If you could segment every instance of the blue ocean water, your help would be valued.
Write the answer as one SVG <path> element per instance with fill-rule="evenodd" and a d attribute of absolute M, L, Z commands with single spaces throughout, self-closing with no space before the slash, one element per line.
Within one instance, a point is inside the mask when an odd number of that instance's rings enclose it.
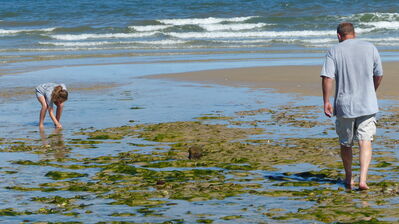
<path fill-rule="evenodd" d="M 149 1 L 139 0 L 71 0 L 65 1 L 51 0 L 0 0 L 0 58 L 6 63 L 30 59 L 34 56 L 44 56 L 48 58 L 61 58 L 67 55 L 100 55 L 168 53 L 178 54 L 182 52 L 235 51 L 313 51 L 322 52 L 336 42 L 335 28 L 337 24 L 343 21 L 354 22 L 359 37 L 375 44 L 381 50 L 396 52 L 399 48 L 399 2 L 387 0 L 359 0 L 355 1 L 331 0 L 220 0 L 176 0 L 172 1 L 158 0 Z"/>

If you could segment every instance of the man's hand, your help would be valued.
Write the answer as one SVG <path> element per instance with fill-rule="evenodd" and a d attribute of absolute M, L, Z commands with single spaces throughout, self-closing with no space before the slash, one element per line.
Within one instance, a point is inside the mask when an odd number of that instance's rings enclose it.
<path fill-rule="evenodd" d="M 328 102 L 324 104 L 324 112 L 326 116 L 331 117 L 332 117 L 333 113 L 333 108 L 330 102 Z"/>

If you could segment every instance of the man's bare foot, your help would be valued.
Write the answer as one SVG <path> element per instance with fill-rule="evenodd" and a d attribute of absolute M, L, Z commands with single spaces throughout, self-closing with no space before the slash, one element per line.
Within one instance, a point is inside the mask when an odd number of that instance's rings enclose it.
<path fill-rule="evenodd" d="M 359 184 L 359 190 L 368 190 L 369 189 L 368 185 L 364 183 L 365 184 Z"/>
<path fill-rule="evenodd" d="M 351 180 L 350 181 L 344 180 L 344 184 L 347 189 L 352 189 L 354 186 L 354 182 L 355 181 Z"/>

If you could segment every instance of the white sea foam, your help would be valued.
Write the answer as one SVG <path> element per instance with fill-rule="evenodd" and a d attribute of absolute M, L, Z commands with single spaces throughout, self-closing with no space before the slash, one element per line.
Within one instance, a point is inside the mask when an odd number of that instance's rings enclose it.
<path fill-rule="evenodd" d="M 236 31 L 243 30 L 247 30 L 264 27 L 264 26 L 269 25 L 273 25 L 271 24 L 262 23 L 250 24 L 246 24 L 241 23 L 237 24 L 203 24 L 199 26 L 208 31 L 218 31 L 227 30 Z"/>
<path fill-rule="evenodd" d="M 374 22 L 360 23 L 364 25 L 369 25 L 375 27 L 377 29 L 399 29 L 399 21 L 380 21 L 378 22 Z"/>
<path fill-rule="evenodd" d="M 298 37 L 300 38 L 288 38 L 290 39 L 284 38 L 277 38 L 254 40 L 229 40 L 225 41 L 223 40 L 217 42 L 225 43 L 229 43 L 248 44 L 253 44 L 260 43 L 258 44 L 265 43 L 277 42 L 290 43 L 298 42 L 305 43 L 312 43 L 316 44 L 321 43 L 326 43 L 337 42 L 337 39 L 332 38 L 312 39 L 305 39 Z"/>
<path fill-rule="evenodd" d="M 371 32 L 375 30 L 375 28 L 355 28 L 355 32 L 358 33 L 367 33 Z"/>
<path fill-rule="evenodd" d="M 396 42 L 376 42 L 375 45 L 380 46 L 399 46 L 399 43 L 398 42 L 394 43 Z"/>
<path fill-rule="evenodd" d="M 70 34 L 60 35 L 51 35 L 50 37 L 55 39 L 62 40 L 67 40 L 71 41 L 76 40 L 97 39 L 119 38 L 133 38 L 146 37 L 151 36 L 157 33 L 158 32 L 144 32 L 142 33 L 121 33 L 101 34 L 80 34 L 74 35 Z"/>
<path fill-rule="evenodd" d="M 324 38 L 322 39 L 301 39 L 302 42 L 312 43 L 316 44 L 327 43 L 338 43 L 338 39 L 336 38 Z"/>
<path fill-rule="evenodd" d="M 304 46 L 311 47 L 322 48 L 326 48 L 324 49 L 332 47 L 334 44 L 330 43 L 332 44 L 306 44 L 305 42 Z"/>
<path fill-rule="evenodd" d="M 243 40 L 218 40 L 215 42 L 222 43 L 226 43 L 241 44 L 258 43 L 269 43 L 273 41 L 273 39 L 260 39 L 256 40 L 250 39 L 245 39 Z"/>
<path fill-rule="evenodd" d="M 39 44 L 44 45 L 62 46 L 69 47 L 81 47 L 88 46 L 86 47 L 93 46 L 97 46 L 111 44 L 114 42 L 105 41 L 101 41 L 99 42 L 39 42 Z"/>
<path fill-rule="evenodd" d="M 375 42 L 386 42 L 399 41 L 399 37 L 394 37 L 378 38 L 364 38 L 360 37 L 358 38 L 366 41 Z"/>
<path fill-rule="evenodd" d="M 14 34 L 26 32 L 50 32 L 56 29 L 55 26 L 54 28 L 50 28 L 34 29 L 26 29 L 16 30 L 12 30 L 0 29 L 0 34 Z"/>
<path fill-rule="evenodd" d="M 227 38 L 254 38 L 258 37 L 269 38 L 290 37 L 313 36 L 329 36 L 336 35 L 336 31 L 318 31 L 307 30 L 303 31 L 274 31 L 252 32 L 196 32 L 180 33 L 172 32 L 167 34 L 174 37 L 185 39 L 202 39 L 202 38 L 206 39 Z"/>
<path fill-rule="evenodd" d="M 399 46 L 399 37 L 388 37 L 384 38 L 358 38 L 367 41 L 368 41 L 375 44 L 379 46 Z"/>
<path fill-rule="evenodd" d="M 331 44 L 337 44 L 338 42 L 337 38 L 314 38 L 310 39 L 296 38 L 281 38 L 277 39 L 273 38 L 271 39 L 251 40 L 246 39 L 242 40 L 226 40 L 216 41 L 220 43 L 241 44 L 245 45 L 246 44 L 263 44 L 261 43 L 268 44 L 277 41 L 277 42 L 290 43 L 299 43 L 304 44 L 307 46 L 319 47 L 322 46 L 331 46 Z M 377 44 L 381 46 L 399 46 L 399 37 L 395 38 L 396 37 L 389 37 L 385 38 L 358 38 L 358 39 L 371 42 Z"/>
<path fill-rule="evenodd" d="M 158 22 L 160 22 L 164 24 L 175 25 L 191 25 L 210 24 L 217 24 L 223 22 L 242 22 L 255 17 L 252 16 L 250 17 L 244 17 L 224 18 L 216 18 L 212 17 L 206 18 L 200 18 L 180 19 L 170 19 L 158 20 Z"/>
<path fill-rule="evenodd" d="M 187 43 L 187 41 L 177 40 L 161 40 L 159 41 L 135 41 L 131 43 L 135 43 L 142 44 L 155 45 L 169 45 L 182 44 Z"/>
<path fill-rule="evenodd" d="M 62 46 L 67 47 L 90 47 L 95 46 L 114 45 L 135 44 L 157 45 L 170 45 L 181 44 L 186 43 L 186 41 L 178 40 L 162 40 L 158 41 L 108 41 L 78 42 L 39 42 L 39 44 L 44 45 Z"/>
<path fill-rule="evenodd" d="M 149 25 L 145 26 L 129 26 L 130 29 L 133 29 L 140 32 L 142 32 L 157 31 L 162 30 L 173 26 L 171 25 Z"/>

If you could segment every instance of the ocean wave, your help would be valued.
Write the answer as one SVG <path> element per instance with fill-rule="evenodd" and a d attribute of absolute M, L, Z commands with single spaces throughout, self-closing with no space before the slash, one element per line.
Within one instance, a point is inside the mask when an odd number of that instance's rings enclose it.
<path fill-rule="evenodd" d="M 385 13 L 376 12 L 372 13 L 364 13 L 354 14 L 349 16 L 343 17 L 349 21 L 369 22 L 389 21 L 397 21 L 399 18 L 399 13 Z"/>
<path fill-rule="evenodd" d="M 243 17 L 223 18 L 218 18 L 212 17 L 204 18 L 200 18 L 180 19 L 172 19 L 156 20 L 159 22 L 164 24 L 173 25 L 192 25 L 211 24 L 216 24 L 224 22 L 243 22 L 252 18 L 256 18 L 253 16 L 249 16 L 251 17 Z"/>
<path fill-rule="evenodd" d="M 278 38 L 278 39 L 273 38 L 271 39 L 265 39 L 251 40 L 245 39 L 247 40 L 226 40 L 218 41 L 216 42 L 223 43 L 242 44 L 255 44 L 270 43 L 274 42 L 283 43 L 316 43 L 314 44 L 323 43 L 334 43 L 334 42 L 338 43 L 338 40 L 335 38 L 316 38 L 312 39 L 294 38 L 290 38 L 286 39 L 282 38 Z"/>
<path fill-rule="evenodd" d="M 159 41 L 135 41 L 131 43 L 135 43 L 142 44 L 153 45 L 169 45 L 182 44 L 187 43 L 187 41 L 177 40 L 161 40 Z"/>
<path fill-rule="evenodd" d="M 50 35 L 51 38 L 61 40 L 67 40 L 71 41 L 76 40 L 97 39 L 117 38 L 135 38 L 152 36 L 156 34 L 158 32 L 144 32 L 142 33 L 120 33 L 100 34 L 78 34 L 74 35 L 70 34 L 58 35 Z"/>
<path fill-rule="evenodd" d="M 372 27 L 374 28 L 356 28 L 355 26 L 355 32 L 359 34 L 360 33 L 368 33 L 372 32 L 376 30 L 376 28 Z"/>
<path fill-rule="evenodd" d="M 336 35 L 336 31 L 325 31 L 308 30 L 304 31 L 271 31 L 249 32 L 200 32 L 178 33 L 174 32 L 166 34 L 174 37 L 183 39 L 198 38 L 208 38 L 212 39 L 217 38 L 254 38 L 258 37 L 269 38 L 288 37 L 313 36 L 325 36 Z"/>
<path fill-rule="evenodd" d="M 14 34 L 30 32 L 50 32 L 55 30 L 57 28 L 55 27 L 51 28 L 47 28 L 35 29 L 28 29 L 12 30 L 0 29 L 0 34 Z"/>
<path fill-rule="evenodd" d="M 102 45 L 113 44 L 113 42 L 105 41 L 100 41 L 98 42 L 39 42 L 40 45 L 48 45 L 57 46 L 74 47 L 79 47 L 88 46 L 86 47 L 93 46 L 97 46 Z"/>
<path fill-rule="evenodd" d="M 216 40 L 213 42 L 219 43 L 223 43 L 240 44 L 244 44 L 255 43 L 253 44 L 260 43 L 269 43 L 273 41 L 273 39 L 261 39 L 255 40 L 251 39 L 248 39 L 244 40 Z"/>
<path fill-rule="evenodd" d="M 53 31 L 56 31 L 54 32 L 67 33 L 76 33 L 91 32 L 99 30 L 101 30 L 101 28 L 94 28 L 90 26 L 77 26 L 75 27 L 59 27 Z"/>
<path fill-rule="evenodd" d="M 132 45 L 136 44 L 153 45 L 170 45 L 183 44 L 187 42 L 188 41 L 176 40 L 161 40 L 157 41 L 104 41 L 84 42 L 39 42 L 40 45 L 65 46 L 63 47 L 90 47 L 95 46 L 114 45 Z"/>
<path fill-rule="evenodd" d="M 312 43 L 318 44 L 323 43 L 331 43 L 333 42 L 338 43 L 338 39 L 336 38 L 325 38 L 321 39 L 304 39 L 300 40 L 303 42 Z"/>
<path fill-rule="evenodd" d="M 366 41 L 375 42 L 386 42 L 395 41 L 399 41 L 399 37 L 387 37 L 383 38 L 358 38 Z"/>
<path fill-rule="evenodd" d="M 146 26 L 130 26 L 127 28 L 132 29 L 133 29 L 140 32 L 142 32 L 157 31 L 162 30 L 173 26 L 171 25 L 150 25 Z"/>
<path fill-rule="evenodd" d="M 273 25 L 272 24 L 260 23 L 248 24 L 242 23 L 238 23 L 240 24 L 206 24 L 198 25 L 202 28 L 208 31 L 215 31 L 228 30 L 235 31 L 244 30 L 248 30 L 252 29 L 259 28 L 269 25 Z"/>
<path fill-rule="evenodd" d="M 362 25 L 371 26 L 372 26 L 377 29 L 399 29 L 399 21 L 380 21 L 378 22 L 373 22 L 361 23 Z"/>

